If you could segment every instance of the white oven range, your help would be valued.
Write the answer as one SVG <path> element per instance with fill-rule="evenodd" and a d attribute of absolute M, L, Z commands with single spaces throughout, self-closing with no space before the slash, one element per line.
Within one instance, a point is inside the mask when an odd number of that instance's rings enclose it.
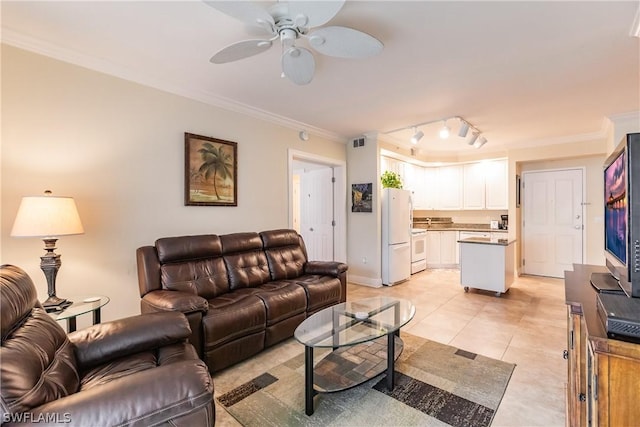
<path fill-rule="evenodd" d="M 412 228 L 411 245 L 411 274 L 417 273 L 426 269 L 426 262 L 427 234 L 426 229 L 416 228 Z"/>

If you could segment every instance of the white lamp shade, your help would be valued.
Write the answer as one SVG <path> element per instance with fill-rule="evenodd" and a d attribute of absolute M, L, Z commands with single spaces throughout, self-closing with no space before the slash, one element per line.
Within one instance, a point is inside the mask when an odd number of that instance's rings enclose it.
<path fill-rule="evenodd" d="M 84 230 L 73 198 L 69 197 L 45 196 L 29 196 L 23 197 L 15 219 L 11 233 L 12 236 L 21 237 L 51 237 L 65 235 L 83 234 Z"/>

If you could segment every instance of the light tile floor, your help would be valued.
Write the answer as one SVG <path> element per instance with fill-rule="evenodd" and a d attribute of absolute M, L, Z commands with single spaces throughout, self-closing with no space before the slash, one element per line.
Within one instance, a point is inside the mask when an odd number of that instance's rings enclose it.
<path fill-rule="evenodd" d="M 567 375 L 567 363 L 562 356 L 566 343 L 566 311 L 563 280 L 531 276 L 520 276 L 507 293 L 498 298 L 491 292 L 472 290 L 466 294 L 459 282 L 459 270 L 447 269 L 433 269 L 413 275 L 409 281 L 392 287 L 374 288 L 348 284 L 347 299 L 352 300 L 379 295 L 392 295 L 411 300 L 417 308 L 415 317 L 402 331 L 490 357 L 517 364 L 492 426 L 565 426 L 565 386 Z M 213 376 L 217 397 L 219 390 L 228 390 L 249 380 L 302 351 L 302 346 L 294 340 L 290 339 L 247 360 Z M 221 407 L 216 404 L 216 426 L 236 426 L 240 425 Z"/>

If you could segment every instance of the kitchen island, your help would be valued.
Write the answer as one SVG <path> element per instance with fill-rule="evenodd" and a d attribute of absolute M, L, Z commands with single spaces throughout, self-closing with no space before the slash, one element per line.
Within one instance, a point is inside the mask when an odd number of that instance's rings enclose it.
<path fill-rule="evenodd" d="M 514 279 L 514 261 L 515 239 L 499 238 L 470 237 L 465 239 L 457 240 L 460 244 L 460 257 L 461 283 L 466 293 L 471 288 L 492 291 L 498 296 L 507 292 Z"/>

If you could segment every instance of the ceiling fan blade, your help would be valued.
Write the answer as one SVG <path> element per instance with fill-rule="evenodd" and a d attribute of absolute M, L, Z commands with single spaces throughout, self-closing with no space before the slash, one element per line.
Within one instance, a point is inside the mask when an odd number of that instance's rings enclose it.
<path fill-rule="evenodd" d="M 290 18 L 291 17 L 297 24 L 301 16 L 306 17 L 306 24 L 299 25 L 303 27 L 315 27 L 320 26 L 326 23 L 330 20 L 340 11 L 346 0 L 315 1 L 301 0 L 290 0 L 288 4 Z"/>
<path fill-rule="evenodd" d="M 203 0 L 204 3 L 236 19 L 248 24 L 258 26 L 267 29 L 270 33 L 275 33 L 275 23 L 273 18 L 266 9 L 264 9 L 256 4 L 248 1 L 233 1 L 211 0 Z"/>
<path fill-rule="evenodd" d="M 365 58 L 379 54 L 383 49 L 384 45 L 379 40 L 368 34 L 351 28 L 338 26 L 332 26 L 319 29 L 315 31 L 308 36 L 309 43 L 314 49 L 323 54 L 330 56 L 344 58 Z"/>
<path fill-rule="evenodd" d="M 315 69 L 315 61 L 311 52 L 307 49 L 294 46 L 285 51 L 282 56 L 282 68 L 284 75 L 296 84 L 303 85 L 310 83 L 313 78 Z"/>
<path fill-rule="evenodd" d="M 209 61 L 215 64 L 221 64 L 238 60 L 262 53 L 270 48 L 273 43 L 269 40 L 246 40 L 232 44 L 218 51 Z"/>

